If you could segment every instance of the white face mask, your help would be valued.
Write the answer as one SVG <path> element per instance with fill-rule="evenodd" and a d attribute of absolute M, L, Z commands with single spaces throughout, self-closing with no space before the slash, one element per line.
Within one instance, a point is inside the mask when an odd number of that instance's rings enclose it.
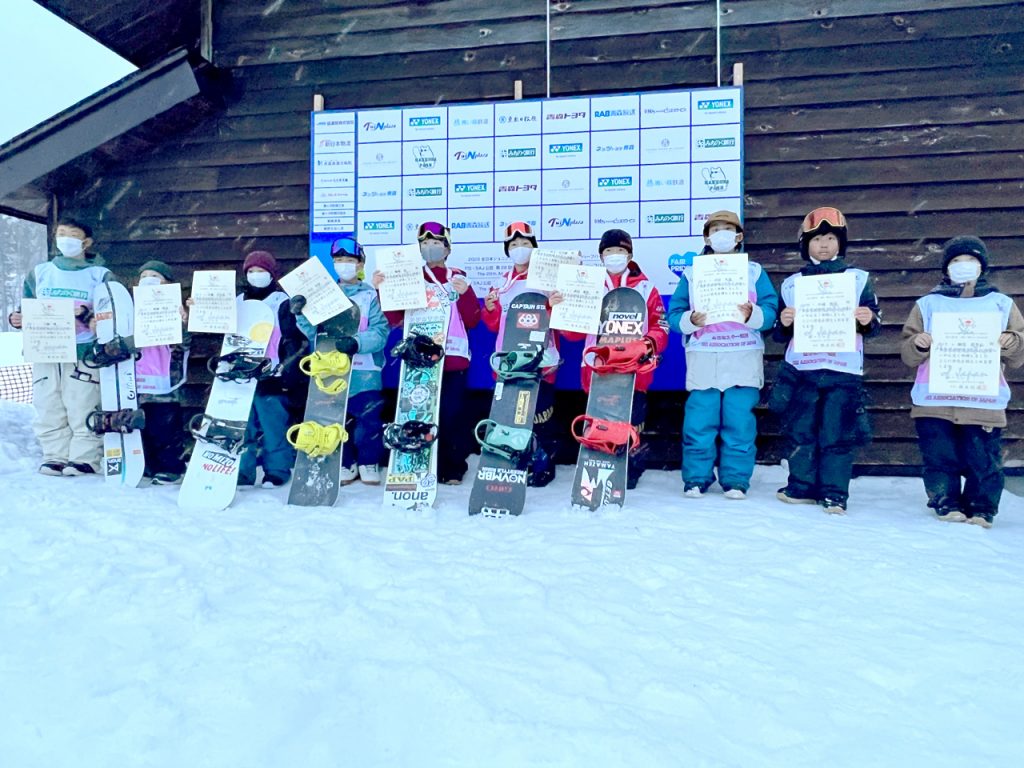
<path fill-rule="evenodd" d="M 509 249 L 509 254 L 513 261 L 517 265 L 524 265 L 529 263 L 533 249 L 527 246 L 520 246 Z"/>
<path fill-rule="evenodd" d="M 163 284 L 161 278 L 152 276 L 148 276 L 140 278 L 139 283 L 140 286 L 150 286 Z"/>
<path fill-rule="evenodd" d="M 249 271 L 246 276 L 248 283 L 254 287 L 259 288 L 264 288 L 270 285 L 272 281 L 272 275 L 268 272 L 261 272 Z"/>
<path fill-rule="evenodd" d="M 981 265 L 977 260 L 973 260 L 951 263 L 948 267 L 948 272 L 951 282 L 958 284 L 962 284 L 971 282 L 975 280 L 980 276 L 981 270 Z"/>
<path fill-rule="evenodd" d="M 430 262 L 435 263 L 441 261 L 445 258 L 445 245 L 438 241 L 427 241 L 420 244 L 421 254 L 425 262 Z"/>
<path fill-rule="evenodd" d="M 719 230 L 709 235 L 708 239 L 712 248 L 715 253 L 727 253 L 733 251 L 736 246 L 736 241 L 737 233 L 730 230 Z"/>
<path fill-rule="evenodd" d="M 55 237 L 55 244 L 59 252 L 66 257 L 73 258 L 80 256 L 84 252 L 83 241 L 74 237 Z"/>
<path fill-rule="evenodd" d="M 625 269 L 630 259 L 629 255 L 625 254 L 612 253 L 604 256 L 604 265 L 607 271 L 612 274 L 621 274 Z"/>
<path fill-rule="evenodd" d="M 334 265 L 336 271 L 340 279 L 346 281 L 351 281 L 356 277 L 358 270 L 358 264 L 349 262 L 335 262 Z"/>

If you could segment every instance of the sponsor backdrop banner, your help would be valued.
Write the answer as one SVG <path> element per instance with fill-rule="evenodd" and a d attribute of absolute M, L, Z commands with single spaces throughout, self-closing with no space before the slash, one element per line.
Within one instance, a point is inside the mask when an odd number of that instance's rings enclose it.
<path fill-rule="evenodd" d="M 502 249 L 503 229 L 511 221 L 524 220 L 533 225 L 543 247 L 581 250 L 584 263 L 596 263 L 598 239 L 607 228 L 622 228 L 633 236 L 635 258 L 663 295 L 672 294 L 683 266 L 703 247 L 701 232 L 708 214 L 725 207 L 742 214 L 743 176 L 743 111 L 741 87 L 467 104 L 311 113 L 311 252 L 329 264 L 329 243 L 342 233 L 353 233 L 363 246 L 394 246 L 414 242 L 418 225 L 428 219 L 445 223 L 452 229 L 453 249 L 450 264 L 464 268 L 481 297 L 510 265 Z"/>

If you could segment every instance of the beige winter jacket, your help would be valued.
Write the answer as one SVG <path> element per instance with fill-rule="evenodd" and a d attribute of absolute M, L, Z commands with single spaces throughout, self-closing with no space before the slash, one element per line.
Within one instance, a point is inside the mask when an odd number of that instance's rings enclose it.
<path fill-rule="evenodd" d="M 921 406 L 913 405 L 910 415 L 914 418 L 936 418 L 950 421 L 956 424 L 977 425 L 985 427 L 1006 427 L 1006 410 L 992 410 L 976 408 L 949 406 Z M 924 332 L 923 319 L 919 306 L 915 303 L 909 317 L 902 330 L 903 341 L 901 349 L 901 358 L 906 365 L 916 368 L 928 359 L 930 350 L 917 347 L 914 341 Z M 1014 337 L 1008 347 L 1001 350 L 1001 356 L 1004 367 L 1016 368 L 1024 364 L 1024 318 L 1015 303 L 1011 309 L 1006 332 Z"/>

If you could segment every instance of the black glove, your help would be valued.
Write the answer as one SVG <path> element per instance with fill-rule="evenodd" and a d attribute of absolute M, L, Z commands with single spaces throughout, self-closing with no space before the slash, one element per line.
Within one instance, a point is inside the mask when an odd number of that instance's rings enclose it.
<path fill-rule="evenodd" d="M 78 306 L 76 309 L 75 314 L 78 320 L 84 325 L 88 325 L 93 316 L 92 310 L 87 306 L 83 304 Z"/>
<path fill-rule="evenodd" d="M 294 315 L 300 315 L 307 303 L 306 297 L 299 295 L 292 296 L 289 301 L 289 310 Z"/>
<path fill-rule="evenodd" d="M 343 336 L 335 341 L 335 346 L 338 351 L 349 356 L 354 355 L 358 350 L 359 345 L 357 339 L 352 336 Z"/>

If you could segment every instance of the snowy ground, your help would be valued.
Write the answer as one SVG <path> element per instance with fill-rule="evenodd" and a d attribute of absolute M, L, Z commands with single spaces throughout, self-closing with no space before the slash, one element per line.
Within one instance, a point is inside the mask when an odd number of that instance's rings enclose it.
<path fill-rule="evenodd" d="M 586 515 L 568 509 L 568 467 L 551 487 L 531 494 L 527 514 L 514 520 L 468 518 L 468 487 L 443 489 L 437 510 L 422 515 L 384 511 L 376 491 L 350 486 L 335 509 L 289 509 L 284 490 L 245 490 L 228 511 L 214 515 L 179 511 L 172 487 L 111 491 L 98 479 L 41 478 L 26 406 L 0 405 L 0 764 L 13 768 L 73 766 L 304 766 L 1017 766 L 1024 751 L 1020 714 L 1024 698 L 1024 501 L 1007 493 L 994 529 L 938 522 L 925 512 L 919 480 L 855 480 L 849 517 L 829 517 L 812 508 L 784 506 L 770 497 L 782 478 L 779 468 L 759 469 L 750 501 L 684 500 L 675 473 L 648 473 L 622 513 Z"/>

